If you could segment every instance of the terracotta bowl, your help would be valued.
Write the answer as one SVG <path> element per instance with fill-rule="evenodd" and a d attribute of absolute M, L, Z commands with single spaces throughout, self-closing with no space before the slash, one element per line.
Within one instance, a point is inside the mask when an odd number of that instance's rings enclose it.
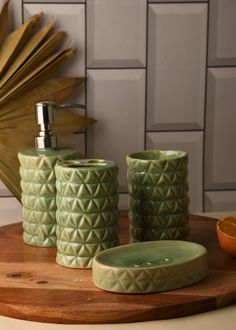
<path fill-rule="evenodd" d="M 232 216 L 230 217 L 224 218 L 218 221 L 216 227 L 217 234 L 219 243 L 223 251 L 224 251 L 231 256 L 236 258 L 236 216 Z"/>

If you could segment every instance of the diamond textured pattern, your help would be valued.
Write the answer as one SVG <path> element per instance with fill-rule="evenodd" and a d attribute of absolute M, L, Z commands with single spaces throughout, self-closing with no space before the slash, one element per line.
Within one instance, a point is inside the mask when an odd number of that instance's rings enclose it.
<path fill-rule="evenodd" d="M 188 223 L 188 219 L 189 215 L 187 211 L 184 215 L 184 213 L 179 213 L 163 215 L 145 215 L 134 213 L 130 211 L 129 213 L 130 223 L 138 227 L 142 227 L 155 228 L 159 229 L 161 228 L 165 229 L 170 228 L 174 225 L 175 227 L 184 225 Z"/>
<path fill-rule="evenodd" d="M 40 152 L 35 149 L 31 149 L 19 153 L 21 181 L 23 213 L 23 227 L 24 231 L 23 238 L 25 243 L 38 246 L 55 246 L 57 238 L 56 233 L 56 178 L 54 170 L 55 163 L 68 159 L 77 158 L 78 154 L 76 151 L 68 149 L 52 149 Z"/>
<path fill-rule="evenodd" d="M 182 226 L 178 225 L 176 226 L 178 227 L 173 227 L 173 223 L 171 227 L 172 228 L 159 228 L 161 229 L 153 228 L 138 227 L 136 226 L 130 225 L 130 234 L 131 236 L 136 238 L 136 242 L 144 241 L 163 240 L 167 240 L 174 239 L 178 240 L 182 238 L 187 236 L 189 232 L 189 225 L 187 224 Z"/>
<path fill-rule="evenodd" d="M 102 289 L 122 293 L 145 293 L 159 291 L 165 291 L 184 287 L 199 281 L 206 276 L 206 271 L 207 257 L 203 258 L 196 258 L 190 262 L 182 265 L 178 265 L 175 267 L 167 268 L 158 267 L 153 267 L 145 269 L 124 267 L 114 268 L 102 267 L 101 268 L 95 257 L 93 265 L 93 281 L 96 286 Z M 98 267 L 100 271 L 96 271 Z"/>
<path fill-rule="evenodd" d="M 56 194 L 56 186 L 49 183 L 46 182 L 45 184 L 43 183 L 36 183 L 33 185 L 32 186 L 31 182 L 23 181 L 22 179 L 21 184 L 22 192 L 23 190 L 26 195 L 35 195 L 48 197 L 52 196 Z"/>
<path fill-rule="evenodd" d="M 80 198 L 103 197 L 109 196 L 117 193 L 118 187 L 118 181 L 114 181 L 102 182 L 98 185 L 97 183 L 93 184 L 77 184 L 72 182 L 71 181 L 69 186 L 67 182 L 59 181 L 56 182 L 56 186 L 58 194 L 65 196 L 70 197 L 73 192 L 73 195 Z"/>
<path fill-rule="evenodd" d="M 74 212 L 91 213 L 102 211 L 107 211 L 112 209 L 115 208 L 118 202 L 118 195 L 116 194 L 110 196 L 104 197 L 99 198 L 99 197 L 95 198 L 91 197 L 92 198 L 87 198 L 69 197 L 58 194 L 57 195 L 56 199 L 57 201 L 57 205 L 60 205 L 60 209 L 62 209 L 66 211 L 70 211 L 73 210 Z"/>
<path fill-rule="evenodd" d="M 118 182 L 117 180 L 118 168 L 115 162 L 100 160 L 81 160 L 76 162 L 71 161 L 58 164 L 55 168 L 56 178 L 57 196 L 56 200 L 57 204 L 57 210 L 56 214 L 57 222 L 57 263 L 67 267 L 78 268 L 91 268 L 94 255 L 101 251 L 119 245 L 118 232 L 119 232 L 118 221 L 119 216 L 118 207 Z"/>
<path fill-rule="evenodd" d="M 137 185 L 148 186 L 146 187 L 155 186 L 159 185 L 157 186 L 175 185 L 183 183 L 183 182 L 186 178 L 186 170 L 184 169 L 185 170 L 181 170 L 174 172 L 164 172 L 164 171 L 161 173 L 137 172 L 130 170 L 128 172 L 128 181 Z"/>
<path fill-rule="evenodd" d="M 64 227 L 66 226 L 61 226 L 57 225 L 57 236 L 58 240 L 66 242 L 75 243 L 93 243 L 106 242 L 110 240 L 110 238 L 113 238 L 118 236 L 118 232 L 119 230 L 118 225 L 113 225 L 109 227 L 99 228 L 82 229 L 68 228 Z"/>
<path fill-rule="evenodd" d="M 127 162 L 128 170 L 127 174 L 128 178 L 129 202 L 130 234 L 132 242 L 146 241 L 164 239 L 186 239 L 190 230 L 188 223 L 188 214 L 189 198 L 188 193 L 189 187 L 187 178 L 188 174 L 188 157 L 185 152 L 177 151 L 167 151 L 149 150 L 142 152 L 136 153 L 127 157 Z"/>
<path fill-rule="evenodd" d="M 119 216 L 119 212 L 117 208 L 115 208 L 115 209 L 104 212 L 89 213 L 89 214 L 74 212 L 69 212 L 61 210 L 57 210 L 57 224 L 63 226 L 71 228 L 84 229 L 91 229 L 91 225 L 92 223 L 92 228 L 100 228 L 109 227 L 115 223 Z"/>
<path fill-rule="evenodd" d="M 109 168 L 105 167 L 107 168 L 102 168 L 105 170 L 93 171 L 68 171 L 70 170 L 62 171 L 57 171 L 57 179 L 58 181 L 69 182 L 84 184 L 84 183 L 89 184 L 109 182 L 116 180 L 118 172 L 118 168 Z"/>

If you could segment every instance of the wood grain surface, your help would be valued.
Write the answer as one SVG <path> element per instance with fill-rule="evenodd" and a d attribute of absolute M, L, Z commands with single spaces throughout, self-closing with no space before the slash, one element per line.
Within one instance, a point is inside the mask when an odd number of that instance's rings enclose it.
<path fill-rule="evenodd" d="M 190 222 L 191 228 L 190 240 L 204 245 L 208 248 L 209 271 L 207 278 L 197 284 L 184 288 L 162 293 L 143 294 L 137 295 L 111 293 L 97 289 L 92 282 L 91 270 L 85 270 L 71 269 L 60 266 L 55 263 L 56 248 L 43 248 L 30 246 L 23 243 L 22 238 L 22 224 L 16 224 L 0 227 L 0 315 L 26 320 L 55 323 L 84 323 L 117 323 L 164 319 L 189 315 L 216 309 L 236 302 L 236 260 L 225 254 L 219 247 L 216 237 L 215 228 L 216 220 L 199 216 L 191 216 Z M 122 243 L 127 243 L 129 239 L 128 234 L 128 224 L 127 213 L 122 212 L 120 218 L 120 235 Z"/>

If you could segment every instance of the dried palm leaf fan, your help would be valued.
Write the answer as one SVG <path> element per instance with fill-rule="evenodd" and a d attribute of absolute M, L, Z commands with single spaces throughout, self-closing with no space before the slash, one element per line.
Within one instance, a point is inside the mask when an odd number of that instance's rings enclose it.
<path fill-rule="evenodd" d="M 19 151 L 33 146 L 35 136 L 37 129 L 35 122 L 35 112 L 34 107 L 36 102 L 40 100 L 48 100 L 60 102 L 67 98 L 75 89 L 79 85 L 83 82 L 84 78 L 65 78 L 49 79 L 76 51 L 72 48 L 67 48 L 61 49 L 66 37 L 64 32 L 58 32 L 54 31 L 54 23 L 52 20 L 39 26 L 39 22 L 41 21 L 42 13 L 29 18 L 26 22 L 13 32 L 8 35 L 8 8 L 10 0 L 6 0 L 0 13 L 0 154 L 0 178 L 19 201 L 21 193 L 20 185 L 19 166 L 17 155 Z M 56 133 L 61 135 L 70 134 L 87 127 L 96 121 L 94 119 L 68 112 L 58 110 L 55 126 Z"/>

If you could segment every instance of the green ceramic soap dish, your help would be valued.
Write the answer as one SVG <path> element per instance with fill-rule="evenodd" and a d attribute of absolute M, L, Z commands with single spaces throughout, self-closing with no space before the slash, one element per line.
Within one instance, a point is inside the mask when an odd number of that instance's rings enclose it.
<path fill-rule="evenodd" d="M 187 286 L 199 281 L 205 277 L 207 273 L 207 252 L 204 246 L 192 242 L 167 240 L 155 241 L 136 243 L 121 246 L 109 249 L 101 252 L 96 255 L 93 260 L 93 283 L 99 288 L 108 291 L 122 293 L 144 293 L 171 290 Z"/>

